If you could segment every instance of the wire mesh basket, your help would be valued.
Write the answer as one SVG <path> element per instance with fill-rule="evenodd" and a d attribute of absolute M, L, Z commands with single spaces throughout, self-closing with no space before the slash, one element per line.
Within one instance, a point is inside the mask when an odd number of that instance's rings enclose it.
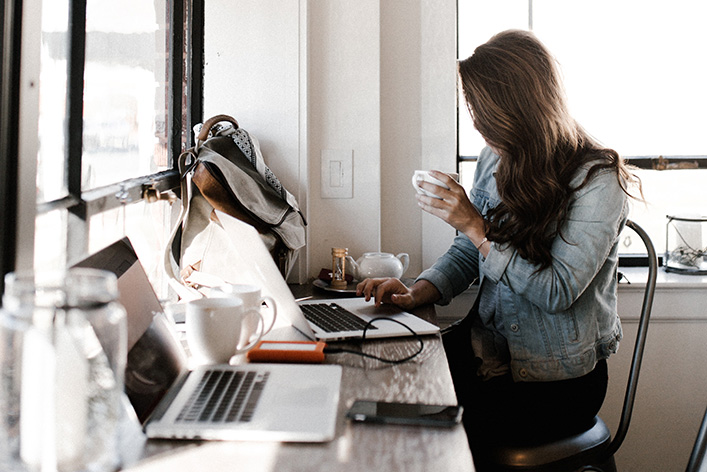
<path fill-rule="evenodd" d="M 675 216 L 667 215 L 666 234 L 666 250 L 663 264 L 666 271 L 686 274 L 701 275 L 707 274 L 707 217 L 687 216 Z"/>

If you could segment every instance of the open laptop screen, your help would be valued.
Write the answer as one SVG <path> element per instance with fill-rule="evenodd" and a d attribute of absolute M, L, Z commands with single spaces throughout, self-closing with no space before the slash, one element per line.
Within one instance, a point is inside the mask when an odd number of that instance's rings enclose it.
<path fill-rule="evenodd" d="M 186 366 L 186 357 L 181 345 L 174 335 L 152 286 L 128 238 L 123 238 L 89 257 L 77 263 L 74 267 L 94 268 L 113 272 L 118 278 L 119 300 L 126 310 L 127 315 L 128 347 L 128 355 L 125 376 L 125 390 L 141 422 L 147 419 L 156 405 Z"/>

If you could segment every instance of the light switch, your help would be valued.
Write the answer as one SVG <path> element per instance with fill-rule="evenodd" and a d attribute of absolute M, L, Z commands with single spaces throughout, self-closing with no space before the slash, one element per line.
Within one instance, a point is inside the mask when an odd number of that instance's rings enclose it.
<path fill-rule="evenodd" d="M 334 188 L 342 187 L 343 183 L 342 174 L 342 161 L 330 161 L 329 172 L 329 176 L 330 186 Z"/>
<path fill-rule="evenodd" d="M 330 199 L 344 199 L 353 198 L 353 150 L 325 149 L 321 151 L 321 198 Z"/>

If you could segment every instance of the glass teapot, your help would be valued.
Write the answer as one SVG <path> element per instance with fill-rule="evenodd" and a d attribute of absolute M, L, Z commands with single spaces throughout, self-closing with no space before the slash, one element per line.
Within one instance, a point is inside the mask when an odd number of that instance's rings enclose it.
<path fill-rule="evenodd" d="M 346 256 L 347 265 L 347 270 L 356 280 L 362 280 L 366 278 L 381 277 L 394 277 L 399 278 L 404 274 L 408 267 L 409 263 L 409 255 L 406 253 L 401 253 L 397 255 L 381 252 L 366 252 L 356 261 L 350 256 Z M 350 266 L 351 271 L 348 270 Z"/>

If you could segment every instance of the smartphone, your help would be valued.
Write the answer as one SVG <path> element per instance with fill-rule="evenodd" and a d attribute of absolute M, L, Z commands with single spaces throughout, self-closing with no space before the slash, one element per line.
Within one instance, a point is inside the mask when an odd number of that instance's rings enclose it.
<path fill-rule="evenodd" d="M 430 426 L 450 427 L 460 423 L 463 411 L 461 406 L 421 404 L 417 403 L 404 403 L 362 400 L 356 400 L 345 416 L 352 421 L 360 422 L 407 425 Z"/>

